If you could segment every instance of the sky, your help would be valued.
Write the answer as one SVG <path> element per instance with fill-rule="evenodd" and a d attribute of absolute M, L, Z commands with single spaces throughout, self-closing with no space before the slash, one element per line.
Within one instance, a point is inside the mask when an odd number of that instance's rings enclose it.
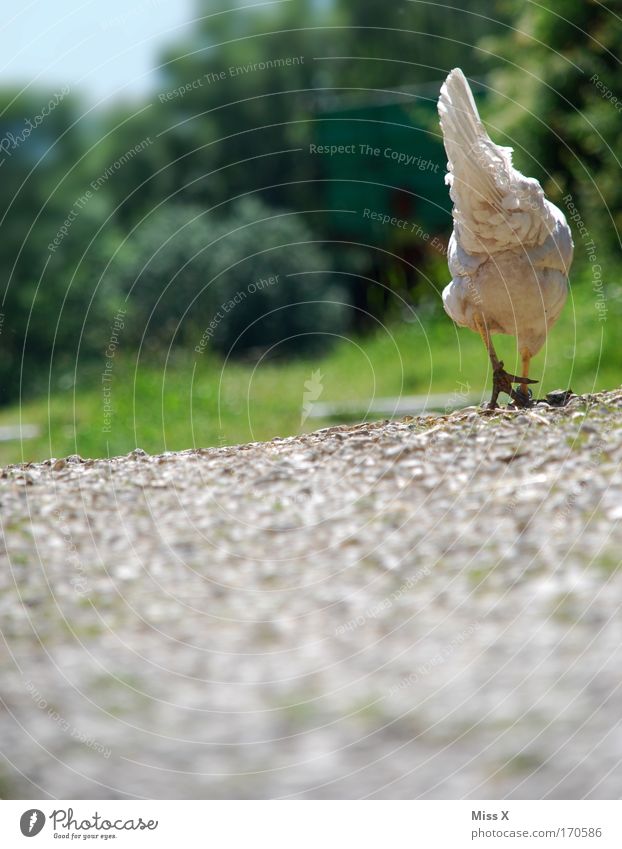
<path fill-rule="evenodd" d="M 0 85 L 26 84 L 38 79 L 37 87 L 57 92 L 66 84 L 76 93 L 81 92 L 93 102 L 121 97 L 128 99 L 140 96 L 157 88 L 155 68 L 160 49 L 187 33 L 194 8 L 194 0 L 24 0 L 23 4 L 10 4 L 4 0 L 0 30 Z"/>

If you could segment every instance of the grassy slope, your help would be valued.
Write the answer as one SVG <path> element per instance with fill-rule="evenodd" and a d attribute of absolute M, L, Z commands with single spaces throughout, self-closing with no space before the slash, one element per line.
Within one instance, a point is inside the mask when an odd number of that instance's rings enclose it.
<path fill-rule="evenodd" d="M 269 439 L 299 432 L 304 384 L 319 367 L 323 386 L 319 401 L 362 400 L 376 397 L 460 391 L 464 384 L 477 393 L 486 387 L 488 360 L 479 338 L 469 330 L 456 328 L 444 315 L 436 315 L 423 323 L 402 323 L 366 339 L 343 340 L 323 359 L 251 366 L 238 363 L 224 364 L 205 355 L 179 354 L 165 368 L 118 357 L 114 367 L 112 432 L 104 434 L 100 375 L 91 373 L 82 378 L 82 387 L 24 404 L 21 409 L 21 422 L 40 426 L 42 435 L 32 440 L 0 443 L 0 464 L 64 456 L 73 453 L 94 457 L 121 454 L 139 446 L 150 452 Z M 541 380 L 538 392 L 569 386 L 581 393 L 618 386 L 622 380 L 622 349 L 616 336 L 622 329 L 621 301 L 609 298 L 607 321 L 599 321 L 588 279 L 583 280 L 570 299 L 544 350 L 534 360 L 532 376 Z M 509 371 L 517 367 L 514 340 L 508 336 L 494 339 Z M 20 422 L 20 407 L 16 406 L 0 412 L 0 426 Z M 309 418 L 304 428 L 311 431 L 327 423 Z"/>

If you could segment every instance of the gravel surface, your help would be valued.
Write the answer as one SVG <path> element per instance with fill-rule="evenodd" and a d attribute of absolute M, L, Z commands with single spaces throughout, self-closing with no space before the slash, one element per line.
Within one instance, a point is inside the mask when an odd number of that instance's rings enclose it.
<path fill-rule="evenodd" d="M 572 399 L 563 409 L 540 404 L 531 410 L 486 412 L 472 407 L 449 415 L 338 427 L 267 443 L 148 456 L 139 450 L 112 460 L 67 459 L 4 469 L 0 481 L 3 533 L 0 609 L 2 623 L 0 729 L 0 795 L 4 797 L 109 798 L 142 797 L 609 798 L 622 796 L 622 477 L 622 390 Z"/>

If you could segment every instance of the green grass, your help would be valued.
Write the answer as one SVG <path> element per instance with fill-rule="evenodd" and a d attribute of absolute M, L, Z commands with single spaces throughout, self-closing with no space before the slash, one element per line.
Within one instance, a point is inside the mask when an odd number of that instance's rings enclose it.
<path fill-rule="evenodd" d="M 456 393 L 467 385 L 472 392 L 486 391 L 488 360 L 480 338 L 467 329 L 458 328 L 438 310 L 420 322 L 398 323 L 375 335 L 342 341 L 324 358 L 284 362 L 267 361 L 252 365 L 235 362 L 224 363 L 208 355 L 177 351 L 165 366 L 120 356 L 114 362 L 112 393 L 113 418 L 110 433 L 104 432 L 100 373 L 84 369 L 77 387 L 1 411 L 0 426 L 20 423 L 38 425 L 42 435 L 34 439 L 0 443 L 0 465 L 77 454 L 87 457 L 102 457 L 123 454 L 138 446 L 151 453 L 202 446 L 243 443 L 300 433 L 304 384 L 318 368 L 321 372 L 321 402 L 360 401 L 364 410 L 366 399 L 404 394 Z M 532 376 L 541 381 L 536 394 L 570 386 L 577 393 L 614 388 L 622 383 L 622 348 L 617 337 L 622 331 L 622 305 L 615 288 L 608 300 L 608 320 L 600 322 L 588 281 L 584 281 L 574 292 L 547 343 L 533 363 Z M 514 338 L 495 336 L 495 344 L 508 370 L 518 369 Z M 314 430 L 330 422 L 308 418 L 303 430 Z"/>

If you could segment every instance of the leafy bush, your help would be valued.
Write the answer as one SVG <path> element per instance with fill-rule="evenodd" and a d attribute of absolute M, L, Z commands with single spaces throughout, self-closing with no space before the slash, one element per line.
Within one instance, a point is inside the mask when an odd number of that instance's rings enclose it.
<path fill-rule="evenodd" d="M 146 216 L 124 244 L 110 270 L 128 297 L 128 336 L 135 341 L 159 347 L 182 343 L 203 350 L 210 348 L 225 353 L 274 348 L 278 352 L 317 349 L 345 328 L 347 319 L 343 290 L 329 279 L 324 251 L 314 240 L 299 214 L 274 210 L 251 198 L 232 204 L 227 215 L 187 205 L 163 207 Z"/>

